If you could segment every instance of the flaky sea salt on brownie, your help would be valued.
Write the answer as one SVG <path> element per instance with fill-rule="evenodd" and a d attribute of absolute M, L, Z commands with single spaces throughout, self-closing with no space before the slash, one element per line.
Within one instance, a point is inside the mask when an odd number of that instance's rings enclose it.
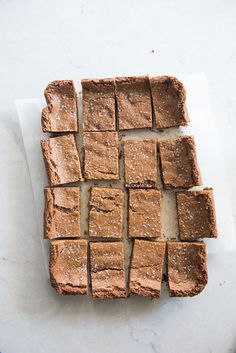
<path fill-rule="evenodd" d="M 115 85 L 118 115 L 118 125 L 120 130 L 133 129 L 148 128 L 152 128 L 152 111 L 151 98 L 150 85 L 148 76 L 142 76 L 138 77 L 119 77 L 115 79 Z"/>
<path fill-rule="evenodd" d="M 212 188 L 206 188 L 203 190 L 196 190 L 192 191 L 180 192 L 176 193 L 177 203 L 178 220 L 179 228 L 179 236 L 181 240 L 194 240 L 200 238 L 216 238 L 217 236 L 216 216 L 214 203 L 213 192 Z"/>
<path fill-rule="evenodd" d="M 119 155 L 118 140 L 118 136 L 117 132 L 84 132 L 84 173 L 85 179 L 90 180 L 96 179 L 107 180 L 115 180 L 119 179 Z"/>
<path fill-rule="evenodd" d="M 136 294 L 140 296 L 158 298 L 160 297 L 161 286 L 164 260 L 166 243 L 153 241 L 135 239 L 133 247 L 131 263 L 130 267 L 129 284 L 129 291 Z"/>
<path fill-rule="evenodd" d="M 154 189 L 150 190 L 144 189 L 130 189 L 129 192 L 128 217 L 128 233 L 129 237 L 133 238 L 137 237 L 138 238 L 161 238 L 161 191 Z"/>
<path fill-rule="evenodd" d="M 68 237 L 72 238 L 76 237 L 80 237 L 80 187 L 57 187 L 53 188 L 45 187 L 44 190 L 45 201 L 44 218 L 44 234 L 45 238 L 53 239 L 56 238 L 64 238 Z"/>
<path fill-rule="evenodd" d="M 83 127 L 84 131 L 116 131 L 115 105 L 114 79 L 106 79 L 92 79 L 94 80 L 85 79 L 81 81 L 82 87 L 83 113 Z"/>
<path fill-rule="evenodd" d="M 142 140 L 127 140 L 123 142 L 124 148 L 125 179 L 125 186 L 129 188 L 152 188 L 156 186 L 157 180 L 157 141 L 154 139 L 146 139 Z"/>
<path fill-rule="evenodd" d="M 188 124 L 189 120 L 187 111 L 185 103 L 186 101 L 186 93 L 185 89 L 183 85 L 177 78 L 170 76 L 158 76 L 150 78 L 150 82 L 154 112 L 155 124 L 158 129 L 180 126 L 184 126 Z"/>
<path fill-rule="evenodd" d="M 82 178 L 79 155 L 74 134 L 66 134 L 66 135 L 54 137 L 47 140 L 41 140 L 41 146 L 47 172 L 49 183 L 52 186 L 74 182 L 82 180 Z"/>
<path fill-rule="evenodd" d="M 180 188 L 187 189 L 197 185 L 201 185 L 201 179 L 200 172 L 197 161 L 196 150 L 194 139 L 192 136 L 181 136 L 181 137 L 164 140 L 159 140 L 159 146 L 161 162 L 161 167 L 163 183 L 165 189 L 171 189 Z"/>
<path fill-rule="evenodd" d="M 90 264 L 91 278 L 92 294 L 93 298 L 105 299 L 110 298 L 126 298 L 125 270 L 124 265 L 124 246 L 122 242 L 90 242 Z"/>
<path fill-rule="evenodd" d="M 55 240 L 51 241 L 50 246 L 50 255 L 49 268 L 51 285 L 58 293 L 63 294 L 87 294 L 88 289 L 87 262 L 87 242 L 84 238 L 80 240 Z"/>
<path fill-rule="evenodd" d="M 196 295 L 202 292 L 208 281 L 206 247 L 205 243 L 201 242 L 167 242 L 167 260 L 168 282 L 170 294 L 171 296 L 182 297 L 190 296 L 191 297 Z"/>
<path fill-rule="evenodd" d="M 115 188 L 96 187 L 92 187 L 90 196 L 89 207 L 89 237 L 114 238 L 122 238 L 123 234 L 123 222 L 124 200 L 124 193 L 121 189 Z"/>
<path fill-rule="evenodd" d="M 73 82 L 74 81 L 68 80 L 62 80 L 60 81 L 54 81 L 49 84 L 46 89 L 44 93 L 47 104 L 47 107 L 43 108 L 42 113 L 41 122 L 42 120 L 42 128 L 44 132 L 78 132 L 77 103 L 77 97 Z"/>

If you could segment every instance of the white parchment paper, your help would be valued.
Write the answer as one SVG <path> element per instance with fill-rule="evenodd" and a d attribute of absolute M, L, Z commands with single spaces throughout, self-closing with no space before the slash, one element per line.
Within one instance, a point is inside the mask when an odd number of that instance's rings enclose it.
<path fill-rule="evenodd" d="M 175 129 L 168 129 L 163 132 L 144 131 L 126 132 L 122 133 L 123 139 L 129 138 L 156 137 L 161 139 L 171 137 L 182 134 L 189 134 L 194 135 L 197 148 L 198 161 L 200 166 L 203 182 L 203 186 L 213 187 L 216 207 L 218 231 L 219 233 L 218 239 L 206 239 L 208 253 L 214 253 L 232 250 L 236 250 L 236 241 L 230 204 L 228 194 L 229 191 L 226 184 L 224 161 L 220 141 L 220 135 L 216 128 L 212 114 L 210 104 L 208 84 L 204 73 L 198 73 L 183 78 L 178 76 L 184 83 L 187 93 L 187 106 L 191 123 L 187 128 Z M 16 105 L 18 113 L 29 171 L 31 179 L 34 203 L 31 207 L 35 207 L 38 221 L 38 235 L 42 241 L 42 249 L 45 261 L 45 268 L 48 274 L 48 241 L 43 239 L 43 220 L 44 200 L 43 189 L 48 183 L 43 159 L 40 146 L 40 139 L 49 137 L 41 131 L 41 111 L 45 103 L 44 98 L 41 99 L 31 99 L 17 100 Z M 172 237 L 176 237 L 176 223 L 175 204 L 169 192 L 164 192 L 163 219 L 165 224 L 163 231 L 165 238 Z M 91 184 L 79 183 L 83 190 L 82 207 L 82 222 L 81 227 L 84 232 L 87 226 L 86 222 L 88 194 L 88 189 Z M 79 111 L 80 121 L 81 127 L 81 111 Z M 81 147 L 81 135 L 78 139 Z M 98 184 L 106 185 L 107 183 L 102 182 Z M 171 218 L 170 223 L 165 221 Z M 116 184 L 121 185 L 118 181 Z"/>

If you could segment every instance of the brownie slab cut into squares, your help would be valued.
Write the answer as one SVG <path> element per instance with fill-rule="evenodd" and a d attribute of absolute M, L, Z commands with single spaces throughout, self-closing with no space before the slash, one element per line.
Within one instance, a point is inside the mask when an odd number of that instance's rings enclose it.
<path fill-rule="evenodd" d="M 44 237 L 49 239 L 70 237 L 71 238 L 76 237 L 80 237 L 80 187 L 60 187 L 50 188 L 46 187 L 44 190 L 45 201 L 44 220 Z"/>
<path fill-rule="evenodd" d="M 42 130 L 45 132 L 77 132 L 79 128 L 78 128 L 77 105 L 77 97 L 73 82 L 74 81 L 68 80 L 62 80 L 60 81 L 54 81 L 48 85 L 44 93 L 47 104 L 47 107 L 43 108 L 41 120 L 42 124 Z"/>
<path fill-rule="evenodd" d="M 161 200 L 162 196 L 160 190 L 153 189 L 149 190 L 143 189 L 130 189 L 129 192 L 128 218 L 128 234 L 131 239 L 136 237 L 141 238 L 161 238 Z"/>
<path fill-rule="evenodd" d="M 165 128 L 180 126 L 184 126 L 188 124 L 189 120 L 187 110 L 185 105 L 186 99 L 186 94 L 185 89 L 183 85 L 177 78 L 169 76 L 158 76 L 150 78 L 150 84 L 151 88 L 154 113 L 156 128 L 160 129 Z"/>
<path fill-rule="evenodd" d="M 113 188 L 97 187 L 93 187 L 91 190 L 89 205 L 89 236 L 92 237 L 117 238 L 122 238 L 123 234 L 123 223 L 124 201 L 124 193 L 121 189 Z"/>
<path fill-rule="evenodd" d="M 195 240 L 199 238 L 216 238 L 217 236 L 216 216 L 214 203 L 213 192 L 212 188 L 206 188 L 203 190 L 189 191 L 176 193 L 177 205 L 178 218 L 179 230 L 179 234 L 180 240 Z"/>
<path fill-rule="evenodd" d="M 124 265 L 124 246 L 122 242 L 90 242 L 90 264 L 91 276 L 92 294 L 93 298 L 105 299 L 110 298 L 126 298 L 125 270 Z"/>
<path fill-rule="evenodd" d="M 92 80 L 86 79 L 81 81 L 82 87 L 83 111 L 83 127 L 84 131 L 116 131 L 115 105 L 114 79 L 100 79 Z"/>
<path fill-rule="evenodd" d="M 170 295 L 178 297 L 194 296 L 198 294 L 203 290 L 206 285 L 208 281 L 207 262 L 206 251 L 206 247 L 205 243 L 201 242 L 167 242 L 167 259 L 168 281 Z"/>
<path fill-rule="evenodd" d="M 88 290 L 87 262 L 87 242 L 84 238 L 79 240 L 52 240 L 50 244 L 50 253 L 49 268 L 51 285 L 58 293 L 63 294 L 87 294 Z"/>
<path fill-rule="evenodd" d="M 166 259 L 168 285 L 170 296 L 177 297 L 192 297 L 202 292 L 208 281 L 206 246 L 200 238 L 217 238 L 216 217 L 212 189 L 194 190 L 189 189 L 202 183 L 193 136 L 181 136 L 167 139 L 155 136 L 155 131 L 149 133 L 149 138 L 145 138 L 143 133 L 136 135 L 137 129 L 162 129 L 185 126 L 189 123 L 186 105 L 186 92 L 184 86 L 177 78 L 169 76 L 159 76 L 155 77 L 142 76 L 82 80 L 83 130 L 83 166 L 81 171 L 80 154 L 76 141 L 76 134 L 79 130 L 77 96 L 73 81 L 69 80 L 53 81 L 46 87 L 45 94 L 47 105 L 42 111 L 41 120 L 43 132 L 52 133 L 52 137 L 40 141 L 48 178 L 49 186 L 44 188 L 45 203 L 44 216 L 44 238 L 50 239 L 49 266 L 50 281 L 53 288 L 60 294 L 87 294 L 90 283 L 93 299 L 126 298 L 128 293 L 142 297 L 159 298 L 163 276 L 163 268 Z M 171 191 L 176 200 L 179 234 L 179 241 L 162 241 L 162 203 L 162 189 Z M 81 239 L 81 186 L 74 186 L 81 181 L 86 181 L 86 188 L 90 187 L 90 195 L 88 207 L 88 231 L 83 231 L 90 239 Z M 124 246 L 123 238 L 126 207 L 127 206 L 127 237 L 133 243 L 128 282 L 126 285 Z M 175 219 L 166 225 L 166 230 L 175 225 Z M 121 131 L 132 130 L 129 137 Z M 126 190 L 129 194 L 125 206 Z M 122 160 L 119 152 L 122 143 Z"/>
<path fill-rule="evenodd" d="M 85 132 L 84 135 L 84 175 L 87 180 L 94 180 L 98 179 L 105 180 L 115 180 L 119 179 L 119 155 L 118 140 L 118 136 L 117 132 Z"/>
<path fill-rule="evenodd" d="M 124 150 L 125 177 L 125 186 L 129 188 L 153 188 L 157 185 L 157 141 L 154 139 L 145 139 L 143 140 L 127 140 L 123 142 Z"/>
<path fill-rule="evenodd" d="M 162 277 L 166 243 L 146 240 L 141 240 L 135 239 L 133 247 L 131 263 L 130 267 L 129 286 L 130 293 L 134 293 L 140 296 L 148 297 L 159 298 L 160 296 Z"/>
<path fill-rule="evenodd" d="M 181 137 L 164 140 L 159 141 L 159 146 L 161 162 L 162 176 L 164 187 L 166 189 L 171 189 L 180 188 L 187 189 L 197 185 L 201 185 L 201 179 L 200 172 L 197 161 L 196 151 L 195 144 L 194 140 L 192 136 L 181 136 Z"/>
<path fill-rule="evenodd" d="M 116 88 L 115 86 L 117 104 L 118 116 L 118 121 L 119 129 L 122 130 L 130 129 L 151 128 L 152 126 L 152 111 L 151 98 L 150 85 L 148 76 L 141 76 L 139 77 L 116 77 L 115 82 Z"/>
<path fill-rule="evenodd" d="M 54 137 L 47 140 L 41 140 L 41 146 L 48 176 L 49 184 L 52 186 L 74 182 L 82 180 L 82 176 L 81 171 L 79 154 L 76 143 L 75 136 L 74 134 L 66 134 L 66 135 Z"/>

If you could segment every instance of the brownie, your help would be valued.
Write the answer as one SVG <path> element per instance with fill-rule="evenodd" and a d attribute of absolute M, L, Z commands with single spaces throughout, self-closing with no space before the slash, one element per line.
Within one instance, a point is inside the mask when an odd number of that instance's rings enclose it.
<path fill-rule="evenodd" d="M 128 220 L 128 234 L 131 239 L 136 237 L 140 238 L 152 238 L 161 237 L 161 199 L 162 195 L 160 190 L 153 189 L 149 190 L 143 189 L 138 189 L 134 190 L 129 190 Z"/>
<path fill-rule="evenodd" d="M 183 85 L 177 78 L 169 76 L 159 76 L 150 78 L 151 89 L 154 114 L 156 128 L 160 129 L 179 126 L 184 126 L 188 124 L 189 120 L 185 103 L 186 101 L 186 93 L 185 89 Z"/>
<path fill-rule="evenodd" d="M 122 238 L 123 234 L 123 220 L 124 198 L 124 192 L 120 189 L 115 188 L 93 187 L 91 190 L 89 205 L 89 236 L 91 237 Z"/>
<path fill-rule="evenodd" d="M 84 150 L 85 154 L 84 161 L 84 175 L 86 179 L 91 180 L 99 179 L 104 180 L 115 180 L 119 179 L 119 155 L 118 140 L 118 136 L 117 132 L 84 132 Z"/>
<path fill-rule="evenodd" d="M 115 106 L 114 79 L 101 79 L 91 80 L 87 79 L 81 81 L 82 87 L 83 111 L 83 127 L 84 131 L 116 131 Z"/>
<path fill-rule="evenodd" d="M 78 151 L 74 134 L 66 134 L 66 135 L 54 137 L 47 140 L 41 140 L 41 146 L 44 158 L 46 168 L 48 176 L 49 184 L 52 186 L 68 183 L 75 182 L 82 180 L 79 153 Z"/>
<path fill-rule="evenodd" d="M 45 201 L 44 220 L 44 234 L 45 238 L 54 239 L 52 238 L 80 237 L 80 187 L 60 187 L 50 188 L 46 187 L 44 190 Z"/>
<path fill-rule="evenodd" d="M 157 180 L 157 141 L 154 139 L 146 139 L 142 140 L 128 140 L 124 141 L 124 152 L 125 174 L 125 186 L 129 188 L 152 188 L 156 186 Z"/>
<path fill-rule="evenodd" d="M 134 293 L 140 296 L 157 298 L 161 297 L 160 296 L 163 268 L 165 252 L 165 248 L 166 244 L 163 242 L 150 241 L 146 240 L 141 240 L 135 239 L 133 247 L 131 263 L 130 267 L 129 286 L 130 293 Z"/>
<path fill-rule="evenodd" d="M 148 76 L 142 76 L 140 77 L 120 77 L 115 79 L 115 85 L 118 115 L 118 121 L 119 129 L 122 130 L 130 129 L 151 128 L 152 126 L 152 111 L 151 98 L 150 85 Z"/>
<path fill-rule="evenodd" d="M 167 258 L 168 280 L 169 290 L 171 296 L 179 297 L 194 296 L 198 294 L 203 290 L 206 285 L 208 281 L 207 264 L 206 251 L 206 247 L 205 243 L 201 242 L 167 242 Z"/>
<path fill-rule="evenodd" d="M 107 299 L 108 298 L 126 298 L 125 270 L 124 265 L 124 246 L 122 242 L 90 242 L 90 262 L 91 278 L 92 294 L 93 298 Z"/>
<path fill-rule="evenodd" d="M 50 253 L 49 268 L 51 285 L 58 293 L 63 294 L 87 294 L 88 289 L 87 266 L 87 242 L 84 238 L 79 240 L 55 240 L 51 241 L 50 246 Z"/>
<path fill-rule="evenodd" d="M 163 183 L 165 189 L 169 189 L 180 188 L 187 189 L 197 185 L 201 185 L 201 179 L 200 172 L 197 161 L 195 144 L 193 136 L 181 136 L 181 137 L 164 140 L 159 141 L 159 146 L 161 162 Z"/>
<path fill-rule="evenodd" d="M 178 219 L 179 229 L 179 234 L 180 240 L 194 240 L 200 238 L 216 238 L 217 236 L 216 218 L 215 211 L 213 192 L 212 188 L 206 188 L 202 190 L 179 192 L 176 194 L 177 204 Z"/>
<path fill-rule="evenodd" d="M 77 97 L 73 82 L 74 81 L 68 80 L 62 80 L 60 81 L 54 81 L 49 84 L 46 89 L 44 93 L 47 104 L 47 107 L 43 108 L 41 120 L 42 124 L 42 130 L 45 132 L 78 132 L 77 103 Z"/>

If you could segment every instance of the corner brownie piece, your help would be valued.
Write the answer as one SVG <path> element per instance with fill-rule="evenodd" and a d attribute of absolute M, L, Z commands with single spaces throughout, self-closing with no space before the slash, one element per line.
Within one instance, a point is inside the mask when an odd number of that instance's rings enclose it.
<path fill-rule="evenodd" d="M 124 197 L 124 193 L 121 189 L 113 188 L 96 187 L 92 187 L 90 196 L 89 207 L 89 236 L 92 237 L 120 238 L 122 238 L 123 232 L 123 219 Z"/>
<path fill-rule="evenodd" d="M 129 188 L 155 188 L 157 181 L 157 141 L 154 139 L 145 139 L 143 140 L 127 140 L 123 142 L 124 148 L 125 179 L 125 186 Z"/>
<path fill-rule="evenodd" d="M 152 98 L 156 128 L 166 128 L 180 126 L 184 126 L 188 124 L 189 120 L 185 104 L 186 100 L 186 93 L 185 89 L 183 85 L 177 78 L 169 76 L 158 76 L 150 78 L 150 82 L 151 88 Z"/>
<path fill-rule="evenodd" d="M 45 132 L 78 132 L 77 106 L 77 97 L 73 82 L 74 81 L 68 80 L 62 80 L 60 81 L 54 81 L 49 84 L 46 89 L 44 93 L 47 104 L 47 107 L 43 108 L 41 120 L 42 124 L 42 130 Z"/>
<path fill-rule="evenodd" d="M 47 140 L 41 140 L 41 146 L 45 163 L 48 176 L 49 184 L 52 186 L 74 182 L 81 181 L 82 179 L 79 154 L 76 143 L 75 136 L 74 134 L 66 134 L 66 135 L 54 137 Z"/>
<path fill-rule="evenodd" d="M 201 185 L 201 179 L 200 172 L 197 161 L 195 144 L 194 140 L 192 136 L 181 136 L 181 137 L 164 140 L 159 141 L 159 146 L 161 162 L 163 183 L 165 189 L 169 189 L 180 188 L 187 189 L 197 185 Z"/>
<path fill-rule="evenodd" d="M 161 286 L 165 251 L 166 244 L 164 242 L 160 242 L 143 240 L 139 240 L 135 239 L 133 247 L 131 263 L 130 269 L 129 284 L 129 289 L 131 293 L 134 293 L 140 296 L 156 298 L 160 297 Z"/>
<path fill-rule="evenodd" d="M 152 128 L 152 111 L 151 98 L 150 85 L 148 76 L 142 76 L 140 77 L 120 77 L 115 79 L 115 85 L 117 104 L 118 115 L 119 129 L 122 130 L 129 129 Z"/>
<path fill-rule="evenodd" d="M 116 131 L 115 107 L 114 79 L 99 79 L 93 80 L 85 79 L 81 81 L 82 87 L 83 111 L 83 127 L 84 131 Z"/>
<path fill-rule="evenodd" d="M 44 220 L 44 234 L 45 238 L 51 239 L 56 238 L 71 237 L 80 237 L 80 187 L 62 187 L 50 188 L 46 187 L 44 190 L 45 201 Z"/>
<path fill-rule="evenodd" d="M 200 238 L 216 238 L 217 236 L 216 218 L 215 211 L 213 192 L 212 188 L 206 188 L 203 190 L 180 192 L 176 193 L 177 203 L 178 220 L 179 228 L 179 234 L 180 240 L 194 240 Z"/>
<path fill-rule="evenodd" d="M 203 290 L 206 285 L 208 281 L 207 264 L 206 247 L 205 243 L 199 242 L 192 243 L 184 242 L 167 242 L 167 259 L 168 279 L 168 283 L 171 296 L 179 297 L 194 296 L 198 294 Z"/>
<path fill-rule="evenodd" d="M 125 270 L 124 265 L 124 246 L 122 242 L 90 242 L 90 258 L 91 276 L 92 294 L 93 298 L 105 299 L 110 298 L 126 298 Z"/>
<path fill-rule="evenodd" d="M 50 246 L 50 255 L 49 268 L 51 285 L 58 293 L 63 294 L 87 294 L 88 289 L 87 266 L 87 242 L 84 238 L 80 240 L 55 240 L 51 241 Z"/>
<path fill-rule="evenodd" d="M 84 150 L 85 154 L 84 163 L 84 175 L 86 179 L 91 180 L 99 179 L 104 180 L 115 180 L 119 179 L 119 161 L 118 140 L 118 136 L 117 132 L 84 132 Z"/>
<path fill-rule="evenodd" d="M 138 190 L 129 190 L 128 221 L 128 235 L 132 238 L 137 237 L 142 238 L 146 237 L 151 238 L 161 237 L 161 190 L 152 190 L 140 189 Z"/>

